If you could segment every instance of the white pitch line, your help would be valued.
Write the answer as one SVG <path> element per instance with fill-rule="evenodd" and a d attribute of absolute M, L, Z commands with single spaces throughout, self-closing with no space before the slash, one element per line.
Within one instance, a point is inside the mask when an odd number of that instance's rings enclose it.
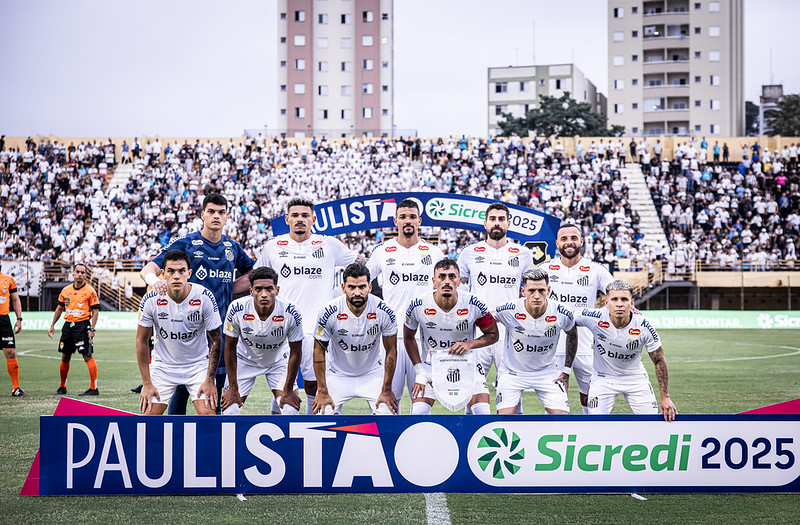
<path fill-rule="evenodd" d="M 427 525 L 451 525 L 451 521 L 446 499 L 446 495 L 443 493 L 425 493 Z"/>
<path fill-rule="evenodd" d="M 741 357 L 723 358 L 699 360 L 693 360 L 673 359 L 669 362 L 692 363 L 714 362 L 729 361 L 754 360 L 768 359 L 792 356 L 800 354 L 800 348 L 785 346 L 778 346 L 778 348 L 790 349 L 795 351 L 790 353 L 769 355 L 765 356 L 757 356 Z M 761 346 L 768 346 L 766 345 L 758 345 Z"/>
<path fill-rule="evenodd" d="M 17 355 L 22 356 L 51 359 L 61 360 L 60 353 L 58 356 L 46 355 L 36 355 L 31 352 L 46 351 L 48 350 L 36 349 L 29 349 L 22 351 L 16 351 Z M 138 361 L 102 359 L 95 358 L 96 362 L 107 363 L 130 363 L 137 364 Z M 93 356 L 97 354 L 94 352 Z"/>

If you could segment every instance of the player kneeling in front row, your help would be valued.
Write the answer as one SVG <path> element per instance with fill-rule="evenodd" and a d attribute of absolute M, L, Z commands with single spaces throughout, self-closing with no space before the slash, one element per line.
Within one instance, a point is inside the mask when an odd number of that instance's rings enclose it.
<path fill-rule="evenodd" d="M 137 357 L 143 385 L 140 395 L 140 409 L 143 415 L 163 415 L 178 385 L 186 385 L 198 415 L 214 415 L 217 404 L 217 391 L 214 380 L 220 355 L 221 335 L 221 322 L 216 301 L 212 293 L 201 285 L 187 282 L 191 274 L 189 257 L 180 250 L 169 250 L 163 258 L 163 271 L 167 285 L 166 296 L 150 291 L 142 298 L 136 339 Z M 155 334 L 152 362 L 148 343 L 151 334 Z"/>
<path fill-rule="evenodd" d="M 494 344 L 499 338 L 498 326 L 485 304 L 471 293 L 457 290 L 460 280 L 459 267 L 454 259 L 443 259 L 435 264 L 432 282 L 434 290 L 414 299 L 407 309 L 404 330 L 404 340 L 406 349 L 416 372 L 416 378 L 412 393 L 412 415 L 429 415 L 438 388 L 438 398 L 442 401 L 443 392 L 454 395 L 463 388 L 471 388 L 472 395 L 467 403 L 471 408 L 471 414 L 486 415 L 490 413 L 488 386 L 486 382 L 486 372 L 476 358 L 472 350 Z M 448 354 L 462 355 L 468 352 L 475 371 L 463 367 L 461 363 L 445 370 L 446 374 L 441 380 L 433 378 L 432 359 L 441 359 Z M 421 358 L 416 339 L 416 332 L 420 328 L 423 353 Z M 482 330 L 483 336 L 475 338 L 475 326 Z M 466 405 L 453 405 L 448 409 L 459 410 Z M 471 385 L 465 383 L 471 374 L 473 379 Z M 441 353 L 436 357 L 432 357 L 434 352 Z"/>
<path fill-rule="evenodd" d="M 397 401 L 392 390 L 392 381 L 397 359 L 397 326 L 395 313 L 380 299 L 370 294 L 371 282 L 369 270 L 362 263 L 353 263 L 344 268 L 342 288 L 345 294 L 330 302 L 320 310 L 316 326 L 313 364 L 319 388 L 313 404 L 313 413 L 339 414 L 343 403 L 354 398 L 361 398 L 368 401 L 373 414 L 394 414 L 397 410 Z M 385 364 L 381 368 L 381 338 L 386 351 Z"/>
<path fill-rule="evenodd" d="M 598 309 L 583 309 L 575 318 L 576 325 L 588 328 L 594 334 L 594 370 L 589 389 L 589 414 L 610 414 L 618 394 L 623 394 L 635 414 L 658 414 L 658 407 L 648 375 L 641 361 L 642 350 L 646 348 L 654 364 L 660 392 L 661 410 L 666 421 L 673 421 L 678 411 L 669 396 L 667 366 L 659 336 L 650 323 L 637 311 L 633 311 L 633 290 L 629 284 L 620 280 L 615 280 L 607 286 L 606 307 Z"/>
<path fill-rule="evenodd" d="M 571 366 L 577 351 L 578 336 L 572 312 L 556 301 L 548 300 L 551 290 L 547 272 L 539 268 L 526 271 L 521 278 L 523 297 L 499 306 L 494 314 L 496 321 L 506 327 L 503 361 L 506 369 L 499 375 L 496 399 L 497 413 L 502 415 L 513 414 L 524 390 L 534 390 L 543 404 L 548 414 L 569 414 L 569 406 L 567 393 Z M 565 368 L 560 371 L 556 357 L 556 350 L 562 330 L 567 334 Z"/>
<path fill-rule="evenodd" d="M 300 399 L 293 388 L 302 356 L 303 329 L 301 316 L 295 306 L 279 298 L 278 275 L 271 267 L 258 267 L 249 274 L 250 295 L 236 300 L 229 306 L 224 327 L 225 345 L 229 350 L 225 355 L 227 374 L 226 389 L 222 397 L 222 415 L 235 415 L 239 413 L 258 376 L 264 375 L 280 408 L 280 415 L 299 415 Z M 284 348 L 287 340 L 289 348 L 289 355 Z"/>

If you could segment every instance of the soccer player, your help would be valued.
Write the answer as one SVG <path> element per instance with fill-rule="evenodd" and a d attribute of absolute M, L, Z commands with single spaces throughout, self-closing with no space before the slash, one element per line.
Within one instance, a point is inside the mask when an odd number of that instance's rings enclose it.
<path fill-rule="evenodd" d="M 419 238 L 419 230 L 421 223 L 419 203 L 412 199 L 405 199 L 397 205 L 394 221 L 398 229 L 398 237 L 376 246 L 367 264 L 371 276 L 379 281 L 383 294 L 383 299 L 394 312 L 404 313 L 413 299 L 430 289 L 434 263 L 444 258 L 444 254 L 439 248 Z M 404 348 L 402 334 L 398 332 L 398 343 L 399 351 L 392 385 L 392 389 L 397 400 L 399 413 L 405 385 L 410 395 L 413 387 L 415 376 L 413 367 Z"/>
<path fill-rule="evenodd" d="M 522 289 L 523 297 L 499 306 L 493 314 L 497 322 L 506 328 L 503 361 L 505 370 L 499 375 L 496 399 L 497 413 L 502 415 L 513 414 L 524 390 L 534 390 L 549 414 L 569 414 L 569 407 L 567 394 L 571 365 L 577 350 L 577 333 L 572 312 L 556 301 L 547 299 L 551 292 L 547 273 L 539 268 L 527 270 L 522 276 Z M 562 332 L 567 334 L 566 368 L 559 369 L 555 351 Z"/>
<path fill-rule="evenodd" d="M 169 250 L 161 259 L 168 291 L 165 296 L 152 289 L 142 298 L 136 338 L 137 358 L 143 384 L 139 404 L 142 415 L 159 415 L 164 413 L 178 385 L 184 385 L 188 389 L 198 415 L 210 415 L 216 413 L 218 391 L 215 385 L 215 377 L 220 354 L 221 338 L 221 323 L 216 300 L 211 291 L 198 284 L 189 282 L 192 273 L 189 256 L 181 250 Z M 152 361 L 148 342 L 152 334 L 155 339 Z"/>
<path fill-rule="evenodd" d="M 93 340 L 100 307 L 97 294 L 93 287 L 86 282 L 87 268 L 83 263 L 76 263 L 73 269 L 73 283 L 64 288 L 59 295 L 56 309 L 47 335 L 52 339 L 55 328 L 55 324 L 61 316 L 62 312 L 66 312 L 59 345 L 59 351 L 62 355 L 60 367 L 61 384 L 53 395 L 65 395 L 67 391 L 66 385 L 72 354 L 77 350 L 83 357 L 88 367 L 90 378 L 90 388 L 79 395 L 84 396 L 100 395 L 97 386 L 97 366 L 93 356 Z"/>
<path fill-rule="evenodd" d="M 345 294 L 335 298 L 321 309 L 318 316 L 314 350 L 314 365 L 318 386 L 318 391 L 312 408 L 314 413 L 329 413 L 340 414 L 343 403 L 354 398 L 361 398 L 368 401 L 373 414 L 393 414 L 397 412 L 397 403 L 392 388 L 392 380 L 395 370 L 397 355 L 397 326 L 395 314 L 383 301 L 371 294 L 371 282 L 370 273 L 366 266 L 360 263 L 352 263 L 344 269 L 342 289 Z M 385 350 L 385 361 L 381 367 L 381 339 Z"/>
<path fill-rule="evenodd" d="M 622 394 L 635 414 L 658 414 L 658 407 L 648 375 L 641 361 L 642 350 L 646 348 L 654 365 L 660 393 L 661 411 L 666 421 L 673 421 L 678 411 L 669 396 L 667 365 L 660 339 L 655 329 L 639 312 L 633 310 L 634 303 L 632 286 L 624 281 L 616 280 L 608 285 L 604 308 L 595 309 L 587 308 L 580 311 L 575 318 L 576 325 L 585 327 L 595 336 L 594 355 L 594 371 L 589 389 L 589 414 L 610 414 L 618 394 Z"/>
<path fill-rule="evenodd" d="M 552 290 L 550 298 L 575 311 L 585 308 L 593 308 L 599 295 L 603 294 L 613 278 L 604 266 L 583 257 L 581 253 L 584 241 L 580 228 L 576 224 L 564 222 L 557 231 L 556 246 L 561 256 L 539 266 L 549 274 L 549 282 Z M 573 374 L 578 385 L 579 395 L 583 413 L 588 415 L 588 392 L 593 370 L 592 363 L 592 348 L 593 338 L 590 331 L 580 328 L 577 354 L 572 366 Z M 565 365 L 566 341 L 562 338 L 557 349 L 559 364 L 563 369 Z"/>
<path fill-rule="evenodd" d="M 245 292 L 249 287 L 247 275 L 254 266 L 254 261 L 247 255 L 239 244 L 222 233 L 228 218 L 228 203 L 224 196 L 213 192 L 204 198 L 201 215 L 203 226 L 201 230 L 175 239 L 154 259 L 141 270 L 141 277 L 157 294 L 164 295 L 168 288 L 165 281 L 158 279 L 157 275 L 163 266 L 163 259 L 168 250 L 178 249 L 190 256 L 191 282 L 199 284 L 211 291 L 217 301 L 221 316 L 225 314 L 234 294 Z M 169 409 L 171 415 L 185 414 L 188 395 L 185 390 L 181 389 L 174 397 Z M 226 378 L 223 341 L 221 364 L 216 376 L 216 382 L 219 397 Z M 235 269 L 242 275 L 234 283 L 233 278 Z"/>
<path fill-rule="evenodd" d="M 334 267 L 345 267 L 358 259 L 357 253 L 348 249 L 343 243 L 334 237 L 312 234 L 311 230 L 316 220 L 313 203 L 308 199 L 292 198 L 287 205 L 286 222 L 291 233 L 277 236 L 266 242 L 257 262 L 257 266 L 268 266 L 273 268 L 281 277 L 284 298 L 298 309 L 302 317 L 308 320 L 316 319 L 320 309 L 334 297 Z M 314 345 L 314 329 L 312 323 L 307 322 L 304 331 L 302 360 L 300 369 L 304 380 L 304 388 L 307 395 L 306 413 L 311 415 L 317 388 L 313 363 Z"/>
<path fill-rule="evenodd" d="M 15 281 L 12 276 L 0 272 L 0 345 L 6 358 L 7 370 L 12 382 L 12 397 L 19 397 L 27 396 L 20 387 L 19 380 L 19 367 L 15 351 L 15 335 L 22 330 L 22 309 Z M 11 307 L 13 307 L 16 319 L 13 329 L 9 317 Z"/>
<path fill-rule="evenodd" d="M 434 393 L 431 389 L 431 352 L 443 351 L 458 355 L 496 343 L 499 336 L 497 325 L 485 303 L 469 292 L 457 290 L 461 279 L 457 262 L 446 257 L 434 265 L 433 290 L 414 299 L 407 308 L 403 337 L 406 350 L 414 367 L 416 376 L 412 392 L 412 415 L 428 415 L 434 402 Z M 484 368 L 477 364 L 472 398 L 469 403 L 472 414 L 485 415 L 490 413 L 489 394 Z M 422 362 L 416 338 L 417 329 L 421 330 L 421 339 L 426 362 Z M 483 332 L 482 336 L 475 338 L 475 326 Z"/>
<path fill-rule="evenodd" d="M 457 258 L 462 283 L 468 284 L 470 292 L 481 298 L 491 310 L 505 303 L 519 298 L 521 275 L 533 266 L 532 252 L 517 243 L 510 241 L 507 236 L 510 214 L 508 207 L 504 203 L 497 202 L 488 206 L 484 223 L 487 234 L 487 239 L 466 247 Z M 496 344 L 479 349 L 476 354 L 478 362 L 488 377 L 493 360 L 499 377 L 502 369 L 503 344 L 505 339 L 504 329 L 498 327 L 500 339 Z M 517 413 L 521 413 L 521 400 Z"/>
<path fill-rule="evenodd" d="M 258 376 L 264 376 L 283 414 L 294 415 L 299 414 L 300 400 L 293 388 L 302 355 L 303 328 L 301 315 L 293 305 L 279 297 L 278 274 L 270 267 L 257 267 L 249 274 L 250 295 L 236 300 L 229 306 L 224 327 L 224 334 L 229 351 L 226 355 L 227 383 L 222 398 L 222 414 L 227 415 L 237 415 L 248 396 Z M 289 349 L 288 357 L 285 349 L 287 340 Z"/>

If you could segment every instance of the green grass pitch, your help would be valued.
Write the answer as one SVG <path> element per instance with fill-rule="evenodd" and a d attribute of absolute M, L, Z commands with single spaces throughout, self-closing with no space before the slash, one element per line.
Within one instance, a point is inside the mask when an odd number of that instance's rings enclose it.
<path fill-rule="evenodd" d="M 22 497 L 18 495 L 38 446 L 38 415 L 52 414 L 57 404 L 58 368 L 57 340 L 49 340 L 44 332 L 22 332 L 17 339 L 22 387 L 29 397 L 12 399 L 9 376 L 3 374 L 0 387 L 0 462 L 4 475 L 0 481 L 0 522 L 17 525 L 32 523 L 54 524 L 195 523 L 252 523 L 255 518 L 283 524 L 334 523 L 414 524 L 426 522 L 425 499 L 423 494 L 372 495 L 286 496 L 252 495 L 244 503 L 231 496 L 180 496 Z M 669 366 L 671 395 L 680 413 L 729 414 L 800 397 L 800 331 L 661 330 L 661 334 Z M 452 524 L 521 523 L 716 523 L 799 523 L 800 499 L 797 495 L 732 494 L 647 494 L 648 501 L 638 501 L 627 495 L 503 495 L 447 494 L 447 500 Z M 95 342 L 101 397 L 89 399 L 106 406 L 137 412 L 138 396 L 128 391 L 140 381 L 135 359 L 133 331 L 98 332 Z M 70 397 L 88 389 L 88 372 L 80 356 L 74 356 L 68 384 Z M 249 397 L 243 412 L 253 414 L 268 413 L 270 395 L 262 379 Z M 525 413 L 544 413 L 534 393 L 524 394 Z M 356 401 L 345 407 L 345 413 L 366 413 L 366 404 Z M 570 402 L 574 411 L 579 405 L 575 382 L 570 390 Z M 614 413 L 630 413 L 623 401 L 618 401 Z M 656 388 L 652 363 L 644 360 Z M 409 400 L 404 398 L 404 413 L 408 412 Z M 433 413 L 446 413 L 438 405 Z"/>

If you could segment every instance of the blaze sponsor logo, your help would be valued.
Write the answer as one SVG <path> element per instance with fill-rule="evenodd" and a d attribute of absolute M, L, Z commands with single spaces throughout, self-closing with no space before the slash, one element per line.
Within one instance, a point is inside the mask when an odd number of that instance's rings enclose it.
<path fill-rule="evenodd" d="M 366 316 L 367 319 L 370 320 L 374 320 L 378 317 L 377 316 L 375 312 L 368 312 Z"/>
<path fill-rule="evenodd" d="M 627 332 L 632 336 L 638 336 L 641 334 L 641 330 L 637 328 L 632 328 Z"/>
<path fill-rule="evenodd" d="M 548 267 L 549 270 L 557 271 L 560 270 L 560 265 L 556 264 L 550 264 Z"/>
<path fill-rule="evenodd" d="M 545 319 L 546 323 L 551 324 L 556 322 L 557 320 L 557 316 L 552 315 L 550 316 L 546 316 Z"/>
<path fill-rule="evenodd" d="M 168 305 L 168 300 L 166 299 L 157 299 L 156 303 L 158 307 L 159 306 L 164 306 Z"/>
<path fill-rule="evenodd" d="M 277 323 L 283 322 L 284 320 L 284 316 L 282 315 L 274 315 L 272 318 L 272 322 Z"/>
<path fill-rule="evenodd" d="M 598 325 L 600 328 L 607 329 L 610 327 L 610 323 L 606 321 L 598 321 Z"/>
<path fill-rule="evenodd" d="M 338 314 L 337 315 L 337 320 L 343 321 L 348 319 L 348 315 L 345 313 L 340 313 Z"/>
<path fill-rule="evenodd" d="M 388 246 L 385 251 L 388 253 L 389 253 L 393 252 L 397 250 L 397 247 L 395 246 Z"/>
<path fill-rule="evenodd" d="M 243 320 L 246 321 L 254 321 L 255 319 L 255 315 L 251 314 L 244 314 L 243 316 Z"/>
<path fill-rule="evenodd" d="M 586 265 L 588 266 L 581 265 L 580 267 L 579 265 L 579 270 L 583 272 L 587 272 L 590 271 L 590 266 Z"/>
<path fill-rule="evenodd" d="M 324 242 L 321 240 L 313 240 L 311 243 L 312 246 L 320 245 Z"/>
<path fill-rule="evenodd" d="M 485 252 L 486 248 L 482 246 L 479 246 L 475 248 L 474 251 L 478 253 L 482 253 Z"/>
<path fill-rule="evenodd" d="M 510 247 L 508 250 L 509 253 L 515 253 L 513 254 L 519 253 L 519 248 L 515 247 Z"/>
<path fill-rule="evenodd" d="M 419 250 L 424 251 L 428 251 L 429 249 L 429 247 L 424 245 L 420 245 L 419 248 Z"/>
<path fill-rule="evenodd" d="M 201 300 L 199 299 L 193 299 L 189 301 L 189 305 L 192 306 L 198 306 L 201 304 Z"/>
<path fill-rule="evenodd" d="M 463 316 L 468 315 L 469 311 L 467 308 L 457 309 L 457 315 L 459 316 Z"/>
<path fill-rule="evenodd" d="M 527 317 L 528 316 L 524 313 L 517 313 L 513 316 L 518 320 L 525 320 Z"/>
<path fill-rule="evenodd" d="M 424 314 L 428 316 L 431 316 L 436 315 L 437 312 L 436 309 L 431 308 L 427 308 L 424 310 Z"/>

